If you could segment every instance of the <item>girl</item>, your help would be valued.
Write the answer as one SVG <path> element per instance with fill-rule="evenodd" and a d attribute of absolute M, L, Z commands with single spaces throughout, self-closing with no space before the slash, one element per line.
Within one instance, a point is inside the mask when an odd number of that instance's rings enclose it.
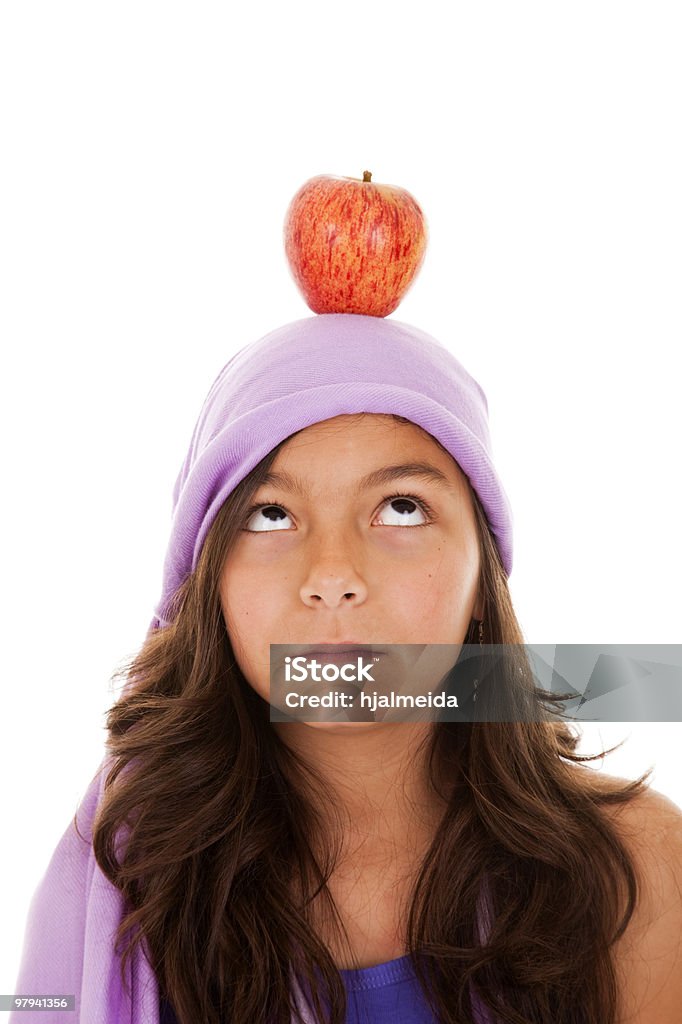
<path fill-rule="evenodd" d="M 124 673 L 124 691 L 108 713 L 107 754 L 33 899 L 17 992 L 72 993 L 82 1024 L 182 1024 L 332 1022 L 567 1024 L 674 1024 L 682 1004 L 681 908 L 682 812 L 640 779 L 631 783 L 592 772 L 576 753 L 577 736 L 561 722 L 273 721 L 270 716 L 270 644 L 524 644 L 507 589 L 513 559 L 510 505 L 492 462 L 485 393 L 443 345 L 414 327 L 390 319 L 329 313 L 296 321 L 245 347 L 227 363 L 208 393 L 174 489 L 174 515 L 159 601 L 145 643 Z"/>

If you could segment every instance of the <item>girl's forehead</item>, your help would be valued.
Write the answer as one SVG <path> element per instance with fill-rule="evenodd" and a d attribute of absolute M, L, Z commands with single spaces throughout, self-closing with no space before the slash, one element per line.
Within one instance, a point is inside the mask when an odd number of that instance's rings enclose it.
<path fill-rule="evenodd" d="M 343 454 L 347 458 L 361 456 L 363 462 L 374 453 L 382 461 L 379 447 L 382 441 L 387 441 L 387 448 L 383 457 L 392 463 L 396 461 L 396 450 L 404 449 L 405 461 L 412 459 L 431 463 L 459 480 L 466 479 L 463 471 L 451 453 L 424 428 L 405 417 L 390 414 L 362 413 L 343 414 L 312 424 L 296 432 L 284 442 L 273 464 L 273 471 L 281 470 L 289 462 L 292 455 L 298 455 L 297 461 L 304 460 L 314 454 L 323 456 L 327 442 L 330 447 L 346 438 L 357 436 L 358 443 L 354 450 Z"/>

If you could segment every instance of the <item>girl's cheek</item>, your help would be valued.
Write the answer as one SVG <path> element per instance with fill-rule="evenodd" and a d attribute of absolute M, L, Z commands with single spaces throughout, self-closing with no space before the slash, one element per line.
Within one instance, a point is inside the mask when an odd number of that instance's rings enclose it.
<path fill-rule="evenodd" d="M 233 563 L 239 566 L 240 570 L 244 572 L 250 571 L 252 567 L 267 566 L 281 563 L 282 559 L 293 556 L 299 549 L 293 537 L 284 535 L 291 531 L 265 531 L 260 533 L 256 531 L 237 542 L 233 554 Z"/>

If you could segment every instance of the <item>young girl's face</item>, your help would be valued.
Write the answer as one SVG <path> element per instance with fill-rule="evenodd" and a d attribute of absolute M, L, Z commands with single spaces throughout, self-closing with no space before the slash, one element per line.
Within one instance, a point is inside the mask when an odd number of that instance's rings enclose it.
<path fill-rule="evenodd" d="M 463 644 L 472 617 L 483 618 L 478 593 L 479 553 L 473 507 L 462 471 L 425 431 L 413 424 L 399 424 L 386 414 L 340 415 L 304 429 L 282 447 L 271 468 L 272 481 L 258 488 L 251 504 L 262 506 L 245 517 L 239 538 L 225 561 L 220 580 L 220 596 L 224 619 L 235 657 L 246 680 L 267 701 L 270 694 L 270 644 L 360 643 L 365 644 Z M 410 472 L 390 477 L 386 468 L 418 463 L 429 465 L 440 477 L 433 479 Z M 364 477 L 384 470 L 385 478 L 363 483 Z"/>

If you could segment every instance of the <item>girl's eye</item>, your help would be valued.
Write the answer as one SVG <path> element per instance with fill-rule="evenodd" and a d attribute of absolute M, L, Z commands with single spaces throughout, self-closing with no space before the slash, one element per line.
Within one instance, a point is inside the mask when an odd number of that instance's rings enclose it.
<path fill-rule="evenodd" d="M 248 532 L 270 532 L 273 530 L 278 530 L 287 529 L 286 522 L 286 518 L 290 515 L 286 511 L 283 506 L 272 503 L 263 504 L 253 506 L 246 512 L 246 524 L 243 529 Z M 249 527 L 249 523 L 253 517 L 254 524 L 253 528 Z"/>
<path fill-rule="evenodd" d="M 388 514 L 382 514 L 382 525 L 418 527 L 428 525 L 432 522 L 433 510 L 423 498 L 397 493 L 383 497 L 382 504 L 390 503 Z M 245 520 L 246 524 L 243 528 L 246 532 L 269 532 L 288 529 L 286 521 L 291 515 L 283 505 L 273 502 L 265 502 L 250 507 L 247 511 Z M 415 517 L 426 518 L 426 522 L 415 522 Z"/>
<path fill-rule="evenodd" d="M 405 526 L 416 527 L 429 525 L 433 518 L 433 511 L 425 500 L 418 497 L 397 493 L 392 495 L 386 496 L 381 500 L 383 504 L 389 503 L 388 508 L 388 516 L 382 512 L 383 525 L 394 526 Z M 426 521 L 419 522 L 414 519 L 420 516 Z"/>

